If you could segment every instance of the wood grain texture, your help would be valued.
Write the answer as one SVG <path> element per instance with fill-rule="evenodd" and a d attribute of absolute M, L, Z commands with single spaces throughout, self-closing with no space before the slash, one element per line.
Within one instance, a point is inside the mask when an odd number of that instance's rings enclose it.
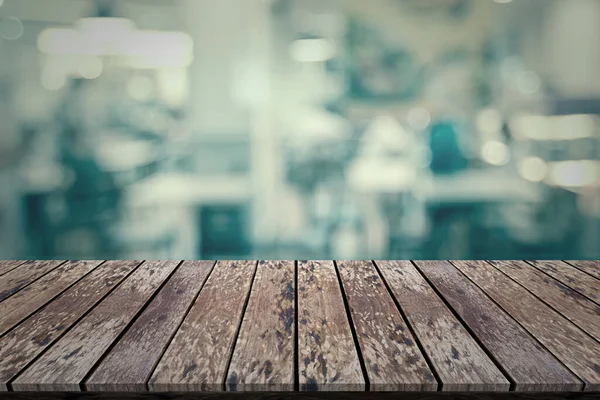
<path fill-rule="evenodd" d="M 581 294 L 530 265 L 522 261 L 490 261 L 491 264 L 504 273 L 523 286 L 579 327 L 595 338 L 600 342 L 600 306 L 594 303 Z"/>
<path fill-rule="evenodd" d="M 14 391 L 78 391 L 82 381 L 113 342 L 123 331 L 159 287 L 180 263 L 172 261 L 147 261 L 139 267 L 126 280 L 74 327 L 28 368 L 12 384 Z"/>
<path fill-rule="evenodd" d="M 215 266 L 210 276 L 191 309 L 158 365 L 148 384 L 150 391 L 223 391 L 228 361 L 232 352 L 236 334 L 242 317 L 243 310 L 256 269 L 257 261 L 219 261 Z"/>
<path fill-rule="evenodd" d="M 338 261 L 338 268 L 346 295 L 361 352 L 365 363 L 371 391 L 437 391 L 438 384 L 417 344 L 385 286 L 373 263 L 364 261 Z"/>
<path fill-rule="evenodd" d="M 588 260 L 579 261 L 571 260 L 566 262 L 580 270 L 585 272 L 594 277 L 600 280 L 600 261 L 596 260 L 592 261 Z"/>
<path fill-rule="evenodd" d="M 529 261 L 533 266 L 551 276 L 557 280 L 570 287 L 600 305 L 600 280 L 597 279 L 561 261 Z"/>
<path fill-rule="evenodd" d="M 581 390 L 584 384 L 556 360 L 549 352 L 542 348 L 536 340 L 499 307 L 480 289 L 471 282 L 447 261 L 415 261 L 416 265 L 466 324 L 487 350 L 502 367 L 514 383 L 516 391 L 542 392 L 551 391 L 574 391 Z"/>
<path fill-rule="evenodd" d="M 100 392 L 107 391 L 124 392 L 147 391 L 146 383 L 153 369 L 169 343 L 186 314 L 192 302 L 201 289 L 215 262 L 211 261 L 186 261 L 174 274 L 131 327 L 99 365 L 91 376 L 85 383 L 86 390 Z"/>
<path fill-rule="evenodd" d="M 509 391 L 510 383 L 447 307 L 412 264 L 408 261 L 381 261 L 376 263 L 415 332 L 442 382 L 442 391 Z"/>
<path fill-rule="evenodd" d="M 554 393 L 502 392 L 479 393 L 469 392 L 408 392 L 400 394 L 396 392 L 336 392 L 335 397 L 329 392 L 181 392 L 159 393 L 154 392 L 136 393 L 76 392 L 66 393 L 14 392 L 16 393 L 6 393 L 2 400 L 328 400 L 332 399 L 339 400 L 472 400 L 600 400 L 600 392 L 558 392 Z"/>
<path fill-rule="evenodd" d="M 41 307 L 95 268 L 102 262 L 100 261 L 70 261 L 60 266 L 0 303 L 0 336 L 28 316 L 32 314 Z"/>
<path fill-rule="evenodd" d="M 0 260 L 0 276 L 1 276 L 12 270 L 25 263 L 25 261 L 11 260 Z"/>
<path fill-rule="evenodd" d="M 594 340 L 557 312 L 538 300 L 536 297 L 488 263 L 481 261 L 457 261 L 453 264 L 481 288 L 573 372 L 585 383 L 584 391 L 593 391 L 600 390 L 600 344 Z"/>
<path fill-rule="evenodd" d="M 51 345 L 82 316 L 117 285 L 140 264 L 140 261 L 108 261 L 97 268 L 60 296 L 0 339 L 0 391 L 8 390 L 7 383 L 29 363 Z"/>
<path fill-rule="evenodd" d="M 226 380 L 226 388 L 230 391 L 294 391 L 295 308 L 295 267 L 293 261 L 259 261 L 257 270 L 245 314 L 240 329 Z"/>
<path fill-rule="evenodd" d="M 341 290 L 333 261 L 298 261 L 298 355 L 299 391 L 364 391 L 366 387 L 357 351 L 347 315 Z"/>
<path fill-rule="evenodd" d="M 8 272 L 0 277 L 0 301 L 4 300 L 60 265 L 66 261 L 27 261 L 19 267 Z"/>

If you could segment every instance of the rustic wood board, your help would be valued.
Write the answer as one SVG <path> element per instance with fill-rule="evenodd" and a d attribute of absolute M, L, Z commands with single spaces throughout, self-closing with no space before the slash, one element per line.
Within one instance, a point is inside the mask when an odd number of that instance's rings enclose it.
<path fill-rule="evenodd" d="M 590 276 L 584 272 L 561 261 L 530 261 L 531 265 L 551 276 L 557 280 L 570 287 L 600 305 L 600 280 Z"/>
<path fill-rule="evenodd" d="M 551 393 L 545 392 L 541 393 L 497 392 L 484 393 L 478 392 L 406 392 L 402 393 L 394 392 L 338 392 L 333 397 L 331 392 L 245 392 L 241 393 L 231 392 L 208 393 L 204 392 L 166 393 L 147 392 L 143 393 L 103 393 L 89 392 L 55 393 L 44 392 L 40 393 L 16 392 L 4 394 L 3 400 L 333 400 L 469 400 L 596 400 L 600 399 L 600 393 L 588 392 L 559 392 Z"/>
<path fill-rule="evenodd" d="M 581 270 L 598 279 L 600 279 L 600 261 L 588 261 L 590 260 L 577 261 L 571 260 L 566 262 L 580 270 Z"/>
<path fill-rule="evenodd" d="M 143 264 L 81 321 L 20 375 L 12 384 L 14 391 L 79 391 L 81 382 L 99 360 L 104 353 L 127 326 L 159 287 L 180 263 L 172 261 L 148 261 Z"/>
<path fill-rule="evenodd" d="M 15 377 L 17 373 L 52 344 L 82 316 L 117 285 L 140 264 L 140 261 L 108 261 L 97 268 L 79 282 L 65 292 L 51 303 L 29 318 L 0 339 L 0 391 L 8 390 L 7 383 Z"/>
<path fill-rule="evenodd" d="M 541 347 L 537 341 L 489 298 L 485 293 L 471 282 L 447 261 L 414 261 L 418 268 L 441 294 L 492 356 L 503 368 L 514 383 L 514 390 L 533 392 L 560 391 L 577 391 L 582 389 L 583 384 L 547 351 Z"/>
<path fill-rule="evenodd" d="M 579 293 L 559 281 L 552 278 L 530 265 L 522 261 L 490 261 L 491 264 L 504 273 L 523 286 L 579 327 L 595 338 L 600 342 L 600 306 L 594 303 Z"/>
<path fill-rule="evenodd" d="M 442 391 L 509 391 L 510 383 L 460 322 L 452 313 L 411 263 L 410 261 L 381 261 L 377 263 L 383 277 L 388 284 L 429 357 L 442 382 Z"/>
<path fill-rule="evenodd" d="M 593 339 L 557 312 L 538 300 L 535 296 L 485 261 L 457 261 L 453 264 L 482 289 L 572 371 L 585 383 L 584 391 L 600 391 L 600 344 Z"/>
<path fill-rule="evenodd" d="M 228 362 L 233 349 L 236 333 L 239 328 L 244 306 L 246 302 L 257 265 L 257 261 L 219 261 L 216 265 L 191 309 L 160 361 L 148 384 L 150 391 L 223 391 Z"/>
<path fill-rule="evenodd" d="M 364 391 L 366 386 L 345 306 L 335 267 L 332 261 L 298 261 L 298 357 L 299 391 Z"/>
<path fill-rule="evenodd" d="M 11 260 L 0 260 L 0 276 L 1 276 L 12 270 L 25 263 L 25 261 Z"/>
<path fill-rule="evenodd" d="M 60 266 L 0 303 L 0 337 L 8 330 L 28 316 L 32 314 L 50 300 L 58 295 L 91 271 L 101 263 L 101 261 L 71 261 Z"/>
<path fill-rule="evenodd" d="M 401 315 L 372 262 L 360 261 L 338 261 L 338 268 L 346 295 L 362 356 L 364 360 L 371 391 L 437 391 L 438 384 L 406 323 Z"/>
<path fill-rule="evenodd" d="M 260 261 L 257 270 L 245 314 L 243 318 L 227 376 L 226 387 L 228 391 L 294 391 L 295 306 L 295 266 L 293 261 Z"/>
<path fill-rule="evenodd" d="M 186 261 L 173 275 L 159 293 L 112 350 L 102 361 L 91 376 L 85 383 L 86 391 L 106 392 L 104 391 L 125 392 L 147 391 L 146 383 L 153 369 L 178 328 L 213 267 L 215 261 Z"/>
<path fill-rule="evenodd" d="M 60 265 L 66 261 L 28 261 L 18 267 L 0 277 L 0 301 L 4 300 Z"/>

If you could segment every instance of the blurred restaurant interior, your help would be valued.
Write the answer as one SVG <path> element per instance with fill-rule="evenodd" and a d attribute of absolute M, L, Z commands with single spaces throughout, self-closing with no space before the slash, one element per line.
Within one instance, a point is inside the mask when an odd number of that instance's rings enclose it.
<path fill-rule="evenodd" d="M 600 0 L 0 0 L 0 259 L 600 259 Z"/>

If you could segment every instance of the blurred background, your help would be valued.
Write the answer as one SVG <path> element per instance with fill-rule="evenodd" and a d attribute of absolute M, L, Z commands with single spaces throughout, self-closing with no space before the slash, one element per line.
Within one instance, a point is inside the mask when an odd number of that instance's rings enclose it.
<path fill-rule="evenodd" d="M 0 259 L 216 259 L 600 259 L 600 0 L 0 0 Z"/>

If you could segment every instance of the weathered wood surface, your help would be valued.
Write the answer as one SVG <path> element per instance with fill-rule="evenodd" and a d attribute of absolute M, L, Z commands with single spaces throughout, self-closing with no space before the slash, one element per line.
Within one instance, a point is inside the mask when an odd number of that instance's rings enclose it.
<path fill-rule="evenodd" d="M 550 351 L 585 383 L 584 391 L 600 391 L 600 344 L 593 339 L 553 309 L 541 302 L 532 294 L 485 261 L 456 261 L 452 263 L 482 289 Z"/>
<path fill-rule="evenodd" d="M 503 368 L 515 384 L 515 391 L 579 391 L 584 385 L 535 340 L 481 290 L 472 283 L 447 261 L 414 261 L 418 268 L 441 294 L 493 357 Z"/>
<path fill-rule="evenodd" d="M 25 263 L 25 261 L 11 260 L 0 260 L 0 276 L 1 276 L 12 270 Z"/>
<path fill-rule="evenodd" d="M 600 400 L 600 392 L 560 392 L 552 393 L 544 392 L 540 393 L 522 392 L 405 392 L 400 394 L 396 392 L 338 392 L 334 395 L 330 392 L 160 392 L 128 393 L 84 392 L 61 393 L 16 392 L 5 394 L 4 400 L 328 400 L 333 399 L 340 400 L 475 400 Z"/>
<path fill-rule="evenodd" d="M 410 261 L 379 261 L 378 265 L 382 275 L 402 309 L 429 357 L 442 382 L 442 391 L 509 391 L 510 383 L 460 322 L 452 313 L 411 263 Z"/>
<path fill-rule="evenodd" d="M 79 261 L 75 262 L 67 262 L 16 293 L 4 301 L 0 302 L 0 314 L 2 317 L 0 320 L 0 336 L 8 330 L 41 307 L 95 268 L 102 262 L 100 261 Z"/>
<path fill-rule="evenodd" d="M 560 392 L 552 393 L 544 392 L 540 393 L 520 392 L 405 392 L 400 394 L 396 392 L 338 392 L 334 395 L 330 392 L 168 392 L 122 393 L 90 392 L 56 393 L 24 392 L 5 393 L 3 400 L 328 400 L 332 399 L 339 400 L 473 400 L 600 400 L 600 392 Z"/>
<path fill-rule="evenodd" d="M 520 284 L 589 334 L 600 341 L 600 306 L 594 303 L 584 296 L 559 281 L 552 278 L 530 265 L 522 261 L 490 261 L 491 264 Z M 600 282 L 598 290 L 600 291 Z"/>
<path fill-rule="evenodd" d="M 155 391 L 223 391 L 229 361 L 245 303 L 248 297 L 250 288 L 257 266 L 257 261 L 219 261 L 171 343 L 158 365 L 149 382 L 149 389 Z"/>
<path fill-rule="evenodd" d="M 148 261 L 143 264 L 103 301 L 81 321 L 20 375 L 12 384 L 13 388 L 20 391 L 52 390 L 57 391 L 78 391 L 83 380 L 105 352 L 177 266 L 180 262 L 168 261 Z"/>
<path fill-rule="evenodd" d="M 214 262 L 210 261 L 187 261 L 179 268 L 160 292 L 127 332 L 101 363 L 85 384 L 86 390 L 100 392 L 105 391 L 126 392 L 147 391 L 146 383 L 153 369 L 169 343 L 212 269 Z"/>
<path fill-rule="evenodd" d="M 8 272 L 0 277 L 0 301 L 2 301 L 25 287 L 45 274 L 57 267 L 66 261 L 27 261 L 19 267 Z"/>
<path fill-rule="evenodd" d="M 338 267 L 344 290 L 346 294 L 351 316 L 356 332 L 359 345 L 365 364 L 371 391 L 437 391 L 438 384 L 406 323 L 402 317 L 372 262 L 368 261 L 339 261 Z"/>
<path fill-rule="evenodd" d="M 600 280 L 600 261 L 588 261 L 590 260 L 578 261 L 571 260 L 567 262 L 568 264 L 575 267 L 580 270 L 585 272 L 594 277 Z"/>
<path fill-rule="evenodd" d="M 600 280 L 597 279 L 561 261 L 530 261 L 531 264 L 540 270 L 573 289 L 600 305 Z"/>
<path fill-rule="evenodd" d="M 293 261 L 260 261 L 257 270 L 247 307 L 240 329 L 227 377 L 226 388 L 230 391 L 294 391 L 294 380 L 295 313 L 295 266 Z"/>
<path fill-rule="evenodd" d="M 364 391 L 366 387 L 357 352 L 333 261 L 298 261 L 298 355 L 299 391 Z"/>
<path fill-rule="evenodd" d="M 600 394 L 600 304 L 596 304 L 599 281 L 590 268 L 599 264 L 584 262 L 577 268 L 563 261 L 301 261 L 147 261 L 46 261 L 1 263 L 0 288 L 6 296 L 0 300 L 0 392 L 28 396 L 27 391 L 72 392 L 67 396 L 93 396 L 101 399 L 118 392 L 118 399 L 145 393 L 150 398 L 174 396 L 212 398 L 319 398 L 335 391 L 338 398 L 354 398 L 358 394 L 378 397 L 395 396 L 428 398 L 434 390 L 437 398 L 496 396 L 535 398 L 535 392 L 545 392 L 547 399 L 571 390 L 581 397 Z"/>
<path fill-rule="evenodd" d="M 108 261 L 97 268 L 91 273 L 52 302 L 0 339 L 0 391 L 8 390 L 7 384 L 28 364 L 49 347 L 87 312 L 91 308 L 124 279 L 139 265 L 140 261 Z"/>

